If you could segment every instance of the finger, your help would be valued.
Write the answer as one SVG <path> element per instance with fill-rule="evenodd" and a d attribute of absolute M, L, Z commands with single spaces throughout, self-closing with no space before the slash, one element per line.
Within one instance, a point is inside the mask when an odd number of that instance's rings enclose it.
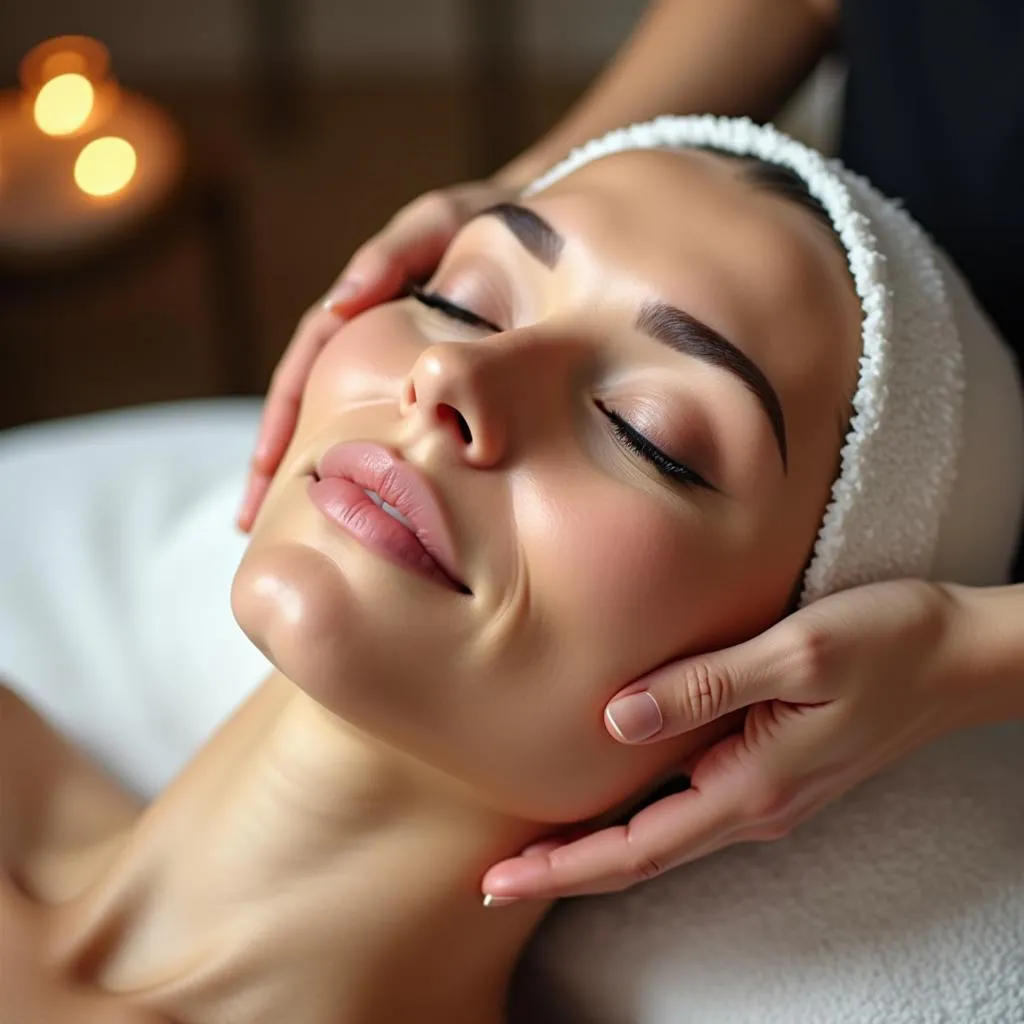
<path fill-rule="evenodd" d="M 483 891 L 499 898 L 544 899 L 621 890 L 725 845 L 744 827 L 743 772 L 737 767 L 708 773 L 702 782 L 685 791 L 663 799 L 638 813 L 626 825 L 605 829 L 536 856 L 514 858 L 495 865 L 484 875 Z"/>
<path fill-rule="evenodd" d="M 263 502 L 272 478 L 266 474 L 250 470 L 245 493 L 236 518 L 236 524 L 243 533 L 250 533 L 257 513 Z"/>
<path fill-rule="evenodd" d="M 589 830 L 585 826 L 577 825 L 561 828 L 557 832 L 542 837 L 526 847 L 520 852 L 519 857 L 527 857 L 546 854 L 554 850 L 589 834 Z"/>
<path fill-rule="evenodd" d="M 307 313 L 272 376 L 262 411 L 245 493 L 236 518 L 239 528 L 246 532 L 250 530 L 271 482 L 294 435 L 301 404 L 301 397 L 313 365 L 318 355 L 340 325 L 337 317 L 319 310 Z"/>
<path fill-rule="evenodd" d="M 310 314 L 288 348 L 272 378 L 261 421 L 249 485 L 237 519 L 242 530 L 250 528 L 272 478 L 292 438 L 297 423 L 303 390 L 315 359 L 338 325 L 336 319 L 316 319 L 333 316 L 351 318 L 366 309 L 397 296 L 410 278 L 415 279 L 433 271 L 452 238 L 480 202 L 460 201 L 453 193 L 439 192 L 423 196 L 398 213 L 386 229 L 356 252 L 345 271 L 323 301 L 321 310 Z"/>
<path fill-rule="evenodd" d="M 466 212 L 456 200 L 442 193 L 432 193 L 419 199 L 399 213 L 386 228 L 358 250 L 349 263 L 338 282 L 325 299 L 325 307 L 349 318 L 370 307 L 395 298 L 409 281 L 424 277 L 434 270 L 454 236 L 466 219 Z"/>
<path fill-rule="evenodd" d="M 728 649 L 672 663 L 631 684 L 610 701 L 605 710 L 605 724 L 610 734 L 620 742 L 631 744 L 667 739 L 696 728 L 755 703 L 775 698 L 787 690 L 787 670 L 793 659 L 783 632 L 776 627 L 758 637 Z"/>
<path fill-rule="evenodd" d="M 294 433 L 301 404 L 301 397 L 313 365 L 321 351 L 340 326 L 339 318 L 318 310 L 307 314 L 277 366 L 271 379 L 263 410 L 253 458 L 253 467 L 256 472 L 272 476 L 276 471 Z"/>
<path fill-rule="evenodd" d="M 533 843 L 520 852 L 519 858 L 525 858 L 547 855 L 562 846 L 566 845 L 566 840 L 551 838 Z"/>
<path fill-rule="evenodd" d="M 527 862 L 534 858 L 547 857 L 558 849 L 560 857 L 574 854 L 569 844 L 547 844 L 538 844 L 538 850 L 528 849 L 516 858 L 511 858 L 494 866 L 485 878 L 483 885 L 484 894 L 491 897 L 487 905 L 499 906 L 525 899 L 550 900 L 611 893 L 624 890 L 639 881 L 639 877 L 630 877 L 624 872 L 612 872 L 603 878 L 585 878 L 578 884 L 558 888 L 557 884 L 542 888 L 536 892 L 525 890 L 522 895 L 516 888 L 505 889 L 502 882 L 496 879 L 515 875 L 517 885 L 520 879 L 541 878 L 540 872 L 550 870 L 546 868 L 539 869 Z M 690 855 L 663 870 L 668 870 L 703 858 L 736 841 L 732 833 L 723 833 L 711 844 L 694 849 Z M 488 887 L 496 889 L 494 893 L 488 893 Z M 571 846 L 583 845 L 581 840 Z M 497 895 L 507 891 L 511 895 Z M 596 837 L 604 833 L 593 833 Z"/>

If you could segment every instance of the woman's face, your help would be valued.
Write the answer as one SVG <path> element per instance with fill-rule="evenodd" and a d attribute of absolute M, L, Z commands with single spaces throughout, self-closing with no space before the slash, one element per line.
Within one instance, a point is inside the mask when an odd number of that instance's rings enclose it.
<path fill-rule="evenodd" d="M 551 823 L 586 818 L 622 801 L 709 735 L 698 731 L 675 743 L 628 749 L 610 739 L 601 720 L 604 704 L 622 685 L 678 656 L 734 642 L 764 629 L 782 614 L 810 552 L 834 477 L 858 365 L 860 311 L 841 251 L 824 227 L 802 208 L 747 183 L 737 162 L 709 154 L 640 152 L 598 160 L 523 205 L 480 216 L 461 231 L 420 299 L 408 298 L 373 309 L 338 330 L 312 369 L 293 443 L 271 488 L 234 585 L 233 604 L 240 624 L 288 677 L 344 719 L 463 781 L 503 810 Z M 384 549 L 424 554 L 407 530 L 388 518 L 381 547 L 378 515 L 361 490 L 336 479 L 368 464 L 397 479 L 386 459 L 342 442 L 373 442 L 432 492 L 442 521 L 413 523 L 435 555 L 450 542 L 440 562 L 461 585 L 453 586 L 426 555 L 419 571 Z"/>

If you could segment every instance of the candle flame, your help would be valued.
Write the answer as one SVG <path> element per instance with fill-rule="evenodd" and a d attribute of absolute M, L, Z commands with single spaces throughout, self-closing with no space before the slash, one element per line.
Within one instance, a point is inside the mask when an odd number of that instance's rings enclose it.
<path fill-rule="evenodd" d="M 97 197 L 110 196 L 122 190 L 134 176 L 137 164 L 137 156 L 134 147 L 124 139 L 112 136 L 105 136 L 91 142 L 83 148 L 76 161 L 74 169 L 75 182 L 82 191 L 89 195 Z"/>
<path fill-rule="evenodd" d="M 33 111 L 36 124 L 46 135 L 59 136 L 72 134 L 80 129 L 88 119 L 93 109 L 95 96 L 94 89 L 90 81 L 79 73 L 65 73 L 52 78 L 43 85 L 36 98 Z"/>

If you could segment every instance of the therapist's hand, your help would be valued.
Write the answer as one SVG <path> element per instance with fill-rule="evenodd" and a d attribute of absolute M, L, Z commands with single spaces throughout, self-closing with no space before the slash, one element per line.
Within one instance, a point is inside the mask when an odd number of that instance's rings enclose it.
<path fill-rule="evenodd" d="M 984 695 L 972 692 L 971 636 L 976 635 L 961 589 L 908 580 L 869 585 L 833 595 L 791 615 L 757 638 L 727 650 L 675 663 L 627 687 L 607 706 L 604 724 L 619 742 L 659 742 L 747 706 L 745 726 L 680 766 L 691 778 L 691 788 L 661 800 L 637 813 L 626 825 L 602 830 L 573 841 L 543 843 L 490 869 L 481 887 L 500 906 L 502 897 L 543 898 L 618 890 L 736 842 L 767 840 L 784 836 L 815 812 L 892 761 L 948 731 L 985 718 Z"/>
<path fill-rule="evenodd" d="M 272 376 L 264 407 L 244 497 L 236 521 L 241 531 L 249 532 L 273 477 L 294 434 L 302 395 L 313 363 L 342 320 L 352 318 L 367 309 L 397 297 L 408 281 L 424 277 L 433 271 L 454 235 L 468 219 L 489 206 L 513 198 L 518 189 L 489 180 L 469 183 L 427 193 L 401 209 L 380 232 L 359 248 L 326 297 L 305 314 Z"/>

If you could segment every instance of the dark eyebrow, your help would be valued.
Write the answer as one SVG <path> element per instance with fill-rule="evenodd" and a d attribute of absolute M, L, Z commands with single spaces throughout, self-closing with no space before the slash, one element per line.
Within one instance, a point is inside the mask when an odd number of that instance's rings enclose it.
<path fill-rule="evenodd" d="M 784 471 L 788 471 L 786 428 L 781 403 L 775 390 L 759 367 L 740 350 L 707 325 L 675 307 L 661 303 L 649 303 L 642 308 L 636 320 L 637 328 L 676 351 L 699 359 L 709 364 L 726 370 L 736 376 L 758 400 L 769 420 L 779 449 Z"/>
<path fill-rule="evenodd" d="M 644 305 L 637 318 L 636 326 L 640 330 L 677 351 L 728 371 L 738 378 L 758 400 L 770 422 L 782 461 L 784 471 L 788 471 L 788 463 L 785 419 L 778 395 L 760 368 L 739 349 L 704 323 L 676 308 L 661 302 Z M 489 207 L 477 216 L 496 216 L 527 250 L 548 268 L 554 268 L 558 263 L 566 240 L 548 221 L 533 211 L 518 204 L 505 202 Z"/>
<path fill-rule="evenodd" d="M 478 216 L 496 216 L 518 240 L 524 248 L 543 264 L 552 270 L 557 265 L 565 243 L 564 237 L 546 220 L 532 210 L 514 203 L 500 203 L 483 210 Z"/>

